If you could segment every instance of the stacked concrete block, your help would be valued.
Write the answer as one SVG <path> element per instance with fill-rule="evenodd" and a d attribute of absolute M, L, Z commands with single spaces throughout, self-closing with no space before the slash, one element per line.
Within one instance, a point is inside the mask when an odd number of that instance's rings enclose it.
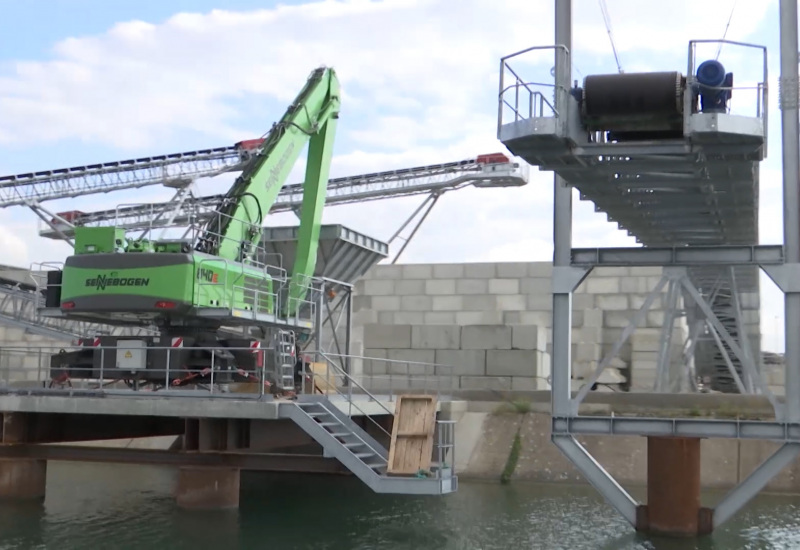
<path fill-rule="evenodd" d="M 573 330 L 572 359 L 573 370 L 572 375 L 573 379 L 583 380 L 594 372 L 603 354 L 603 321 L 603 310 L 596 308 L 584 310 L 583 326 Z"/>
<path fill-rule="evenodd" d="M 659 351 L 662 333 L 662 329 L 650 328 L 638 329 L 632 336 L 631 373 L 631 391 L 652 391 L 656 380 Z M 681 327 L 673 327 L 673 333 L 671 339 L 669 369 L 673 377 L 680 375 L 683 363 L 681 352 L 686 335 L 686 331 Z"/>
<path fill-rule="evenodd" d="M 27 381 L 37 381 L 47 379 L 49 366 L 49 357 L 57 352 L 68 342 L 56 340 L 28 332 L 21 328 L 13 326 L 0 325 L 0 383 Z"/>
<path fill-rule="evenodd" d="M 427 326 L 533 326 L 542 328 L 548 354 L 553 350 L 549 330 L 552 326 L 552 265 L 548 262 L 517 262 L 513 263 L 382 265 L 374 266 L 356 286 L 354 306 L 355 323 L 390 325 Z M 595 268 L 573 294 L 572 329 L 573 377 L 579 380 L 586 378 L 609 351 L 662 277 L 661 267 Z M 646 378 L 648 365 L 652 363 L 651 351 L 639 348 L 634 358 L 635 335 L 624 344 L 612 366 L 628 377 L 633 361 L 644 365 L 640 379 Z M 742 296 L 742 306 L 754 356 L 759 357 L 759 312 L 758 293 Z M 666 285 L 656 297 L 636 332 L 660 331 L 665 319 Z M 688 331 L 685 318 L 677 318 L 672 355 L 677 359 Z M 647 341 L 648 336 L 643 336 L 639 342 Z"/>
<path fill-rule="evenodd" d="M 549 388 L 550 358 L 546 350 L 546 329 L 529 325 L 370 325 L 365 328 L 365 353 L 363 383 L 373 391 L 415 389 L 440 390 L 484 390 L 488 389 L 530 391 Z"/>
<path fill-rule="evenodd" d="M 529 324 L 549 326 L 551 321 L 552 300 L 550 296 L 552 267 L 549 263 L 514 263 L 377 265 L 356 286 L 356 295 L 372 298 L 353 305 L 356 312 L 368 308 L 370 321 L 385 324 L 456 325 Z"/>

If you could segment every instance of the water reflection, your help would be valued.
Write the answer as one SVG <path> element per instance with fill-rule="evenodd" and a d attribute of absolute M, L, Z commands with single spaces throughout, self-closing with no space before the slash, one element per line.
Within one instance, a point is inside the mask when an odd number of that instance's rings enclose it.
<path fill-rule="evenodd" d="M 51 464 L 48 476 L 48 494 L 44 503 L 0 503 L 0 550 L 37 549 L 71 550 L 88 548 L 131 549 L 227 549 L 402 550 L 455 549 L 462 550 L 541 549 L 643 550 L 800 549 L 800 498 L 762 496 L 711 537 L 690 540 L 650 538 L 636 533 L 588 486 L 462 483 L 458 493 L 440 498 L 376 495 L 352 477 L 243 474 L 241 507 L 238 511 L 212 512 L 188 512 L 177 509 L 172 498 L 174 470 L 162 468 L 61 464 Z"/>

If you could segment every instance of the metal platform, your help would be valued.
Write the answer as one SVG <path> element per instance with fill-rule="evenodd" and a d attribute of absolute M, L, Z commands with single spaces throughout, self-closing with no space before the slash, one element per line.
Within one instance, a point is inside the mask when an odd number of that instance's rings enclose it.
<path fill-rule="evenodd" d="M 558 122 L 558 116 L 538 116 L 520 119 L 519 108 L 530 103 L 537 92 L 528 89 L 520 78 L 509 86 L 502 78 L 500 85 L 502 101 L 511 106 L 513 117 L 500 116 L 497 136 L 511 152 L 544 171 L 552 171 L 580 192 L 581 199 L 594 202 L 596 212 L 606 212 L 608 219 L 645 246 L 661 246 L 758 244 L 759 163 L 766 155 L 766 112 L 760 107 L 766 103 L 767 85 L 766 50 L 754 45 L 764 51 L 764 75 L 759 87 L 759 103 L 751 117 L 724 113 L 692 113 L 688 118 L 683 139 L 604 143 L 604 136 L 576 128 L 573 123 Z M 565 93 L 566 110 L 575 118 L 578 112 L 577 99 Z M 508 70 L 510 64 L 535 48 L 504 57 L 504 67 Z M 517 97 L 510 105 L 506 97 Z M 691 62 L 688 75 L 694 72 Z"/>
<path fill-rule="evenodd" d="M 211 382 L 191 388 L 174 387 L 168 382 L 183 372 L 183 367 L 171 371 L 168 362 L 160 375 L 162 387 L 122 384 L 110 370 L 100 370 L 93 379 L 53 379 L 49 367 L 51 354 L 59 348 L 4 348 L 0 349 L 0 420 L 14 418 L 16 422 L 30 422 L 38 426 L 52 421 L 62 428 L 70 423 L 101 424 L 107 419 L 114 418 L 110 426 L 126 425 L 144 417 L 157 426 L 176 425 L 175 420 L 205 423 L 204 430 L 213 431 L 214 423 L 233 424 L 244 421 L 239 427 L 247 431 L 257 429 L 260 438 L 276 443 L 287 436 L 286 421 L 292 422 L 321 447 L 324 458 L 334 458 L 375 492 L 400 494 L 439 495 L 455 492 L 459 484 L 454 469 L 455 421 L 445 418 L 454 411 L 451 394 L 431 387 L 411 391 L 402 389 L 372 394 L 342 366 L 347 358 L 327 355 L 316 356 L 315 366 L 326 365 L 325 369 L 308 371 L 294 398 L 273 395 L 259 380 L 266 379 L 267 366 L 253 372 L 256 383 L 215 382 L 212 374 Z M 393 436 L 385 426 L 396 414 L 397 396 L 408 393 L 435 396 L 435 412 L 446 417 L 433 420 L 433 456 L 429 471 L 408 475 L 390 475 L 387 471 L 389 453 L 387 447 Z M 260 456 L 248 441 L 231 450 L 248 464 L 255 464 Z M 424 378 L 410 373 L 401 387 L 411 387 Z M 45 439 L 69 432 L 39 430 Z M 49 440 L 37 440 L 35 435 L 31 440 L 15 442 L 28 444 L 60 442 Z M 208 456 L 223 449 L 213 448 L 193 452 Z M 113 347 L 99 345 L 97 353 L 108 353 Z M 93 456 L 78 454 L 78 460 L 91 460 Z M 106 432 L 108 438 L 114 438 L 116 427 Z M 0 432 L 0 443 L 12 442 Z"/>

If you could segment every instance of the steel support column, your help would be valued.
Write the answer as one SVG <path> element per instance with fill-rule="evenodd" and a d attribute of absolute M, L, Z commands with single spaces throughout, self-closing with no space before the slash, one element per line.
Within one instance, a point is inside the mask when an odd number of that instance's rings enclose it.
<path fill-rule="evenodd" d="M 571 335 L 572 293 L 589 271 L 571 268 L 572 215 L 572 189 L 559 175 L 554 176 L 554 220 L 553 303 L 552 337 L 553 341 L 552 384 L 552 414 L 554 418 L 572 416 L 571 383 Z M 632 525 L 636 520 L 636 502 L 572 436 L 552 435 L 553 442 L 610 504 L 615 507 Z M 568 54 L 566 62 L 562 63 L 557 49 L 555 59 L 556 87 L 556 109 L 566 117 L 566 92 L 570 86 L 571 72 L 571 0 L 555 0 L 555 43 L 566 47 Z M 567 122 L 562 119 L 561 124 L 565 127 Z"/>
<path fill-rule="evenodd" d="M 800 152 L 800 130 L 798 118 L 798 23 L 797 0 L 780 0 L 780 100 L 782 132 L 783 206 L 784 236 L 784 251 L 786 264 L 793 265 L 800 264 L 800 200 L 798 186 L 800 179 L 800 168 L 797 163 Z M 785 289 L 785 369 L 786 419 L 791 422 L 800 422 L 800 329 L 800 293 Z"/>
<path fill-rule="evenodd" d="M 552 367 L 552 416 L 569 416 L 571 412 L 571 335 L 572 289 L 557 289 L 554 284 L 553 295 L 552 341 L 553 346 Z M 554 282 L 558 280 L 559 272 L 569 268 L 571 264 L 572 202 L 572 189 L 560 176 L 554 175 L 554 247 L 553 274 Z M 571 51 L 571 0 L 555 0 L 555 43 L 566 47 L 567 51 Z M 562 63 L 557 49 L 555 59 L 556 108 L 559 113 L 567 114 L 561 91 L 569 87 L 571 76 L 571 62 Z"/>
<path fill-rule="evenodd" d="M 642 507 L 643 513 L 639 515 L 636 527 L 640 530 L 671 535 L 693 536 L 710 529 L 709 525 L 700 525 L 700 438 L 677 438 L 647 437 L 647 486 L 648 490 L 647 505 Z"/>

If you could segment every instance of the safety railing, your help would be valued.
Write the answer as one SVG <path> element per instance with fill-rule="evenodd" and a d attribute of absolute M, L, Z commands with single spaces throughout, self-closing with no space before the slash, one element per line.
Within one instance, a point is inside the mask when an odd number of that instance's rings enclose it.
<path fill-rule="evenodd" d="M 51 271 L 62 271 L 64 267 L 64 262 L 35 262 L 30 265 L 29 272 L 30 279 L 36 290 L 34 298 L 34 307 L 36 311 L 45 306 L 46 300 L 45 292 L 48 285 L 48 277 L 47 273 Z"/>
<path fill-rule="evenodd" d="M 335 358 L 323 353 L 317 353 L 314 358 L 321 360 L 314 363 L 324 362 L 325 366 L 324 371 L 309 370 L 304 368 L 303 377 L 310 382 L 310 388 L 303 384 L 302 393 L 324 394 L 328 397 L 337 396 L 345 401 L 348 406 L 347 416 L 352 416 L 354 410 L 364 416 L 384 435 L 391 438 L 391 434 L 372 417 L 376 415 L 393 415 L 394 411 L 385 405 L 384 401 L 375 396 L 356 379 L 347 373 L 343 367 L 335 362 Z M 359 399 L 359 395 L 365 397 Z M 369 402 L 375 405 L 369 406 Z"/>
<path fill-rule="evenodd" d="M 440 477 L 446 471 L 455 472 L 455 431 L 456 421 L 450 420 L 437 420 L 436 425 L 436 438 L 434 443 Z"/>
<path fill-rule="evenodd" d="M 21 347 L 6 346 L 0 347 L 0 388 L 7 392 L 23 392 L 40 391 L 56 393 L 83 391 L 117 394 L 138 394 L 148 392 L 169 395 L 188 392 L 192 395 L 260 398 L 271 392 L 276 378 L 272 368 L 265 359 L 270 348 L 237 347 L 211 348 L 204 347 L 151 345 L 141 347 L 137 345 L 121 343 L 115 346 L 102 345 L 100 338 L 86 338 L 86 345 Z M 192 358 L 192 367 L 185 366 L 189 357 L 199 351 L 205 353 L 201 359 Z"/>
<path fill-rule="evenodd" d="M 457 383 L 454 366 L 445 364 L 419 362 L 341 354 L 321 353 L 320 355 L 327 365 L 335 366 L 337 370 L 346 373 L 345 365 L 349 366 L 350 372 L 357 371 L 358 375 L 348 375 L 347 381 L 343 380 L 345 387 L 348 380 L 358 380 L 357 386 L 371 394 L 380 395 L 392 403 L 398 395 L 411 392 L 434 395 L 440 400 L 451 400 Z"/>
<path fill-rule="evenodd" d="M 730 93 L 730 98 L 727 110 L 728 114 L 733 114 L 758 118 L 763 120 L 764 136 L 767 137 L 768 105 L 768 67 L 767 48 L 761 45 L 722 39 L 699 39 L 690 41 L 688 48 L 687 89 L 696 91 L 703 90 L 723 91 L 727 89 Z M 705 46 L 717 47 L 717 51 L 712 55 L 711 51 L 703 58 L 715 60 L 721 56 L 723 46 L 728 46 L 749 51 L 756 51 L 758 61 L 751 56 L 731 56 L 737 61 L 731 66 L 727 66 L 723 63 L 726 72 L 732 72 L 734 76 L 734 86 L 712 86 L 698 82 L 696 71 L 698 67 L 698 50 Z M 748 84 L 744 85 L 735 84 L 743 75 Z M 729 59 L 723 58 L 727 64 Z M 761 66 L 759 71 L 759 61 Z"/>
<path fill-rule="evenodd" d="M 504 124 L 535 118 L 548 117 L 559 118 L 558 106 L 559 102 L 557 98 L 558 93 L 568 93 L 567 89 L 557 84 L 554 77 L 564 68 L 569 67 L 569 51 L 564 45 L 534 46 L 503 57 L 500 64 L 500 77 L 498 103 L 498 132 Z M 533 80 L 528 80 L 520 76 L 518 71 L 511 67 L 510 60 L 514 59 L 518 66 L 526 64 L 521 58 L 527 54 L 527 61 L 533 58 L 540 62 L 544 51 L 554 50 L 557 68 L 550 74 L 555 80 L 548 82 Z"/>

